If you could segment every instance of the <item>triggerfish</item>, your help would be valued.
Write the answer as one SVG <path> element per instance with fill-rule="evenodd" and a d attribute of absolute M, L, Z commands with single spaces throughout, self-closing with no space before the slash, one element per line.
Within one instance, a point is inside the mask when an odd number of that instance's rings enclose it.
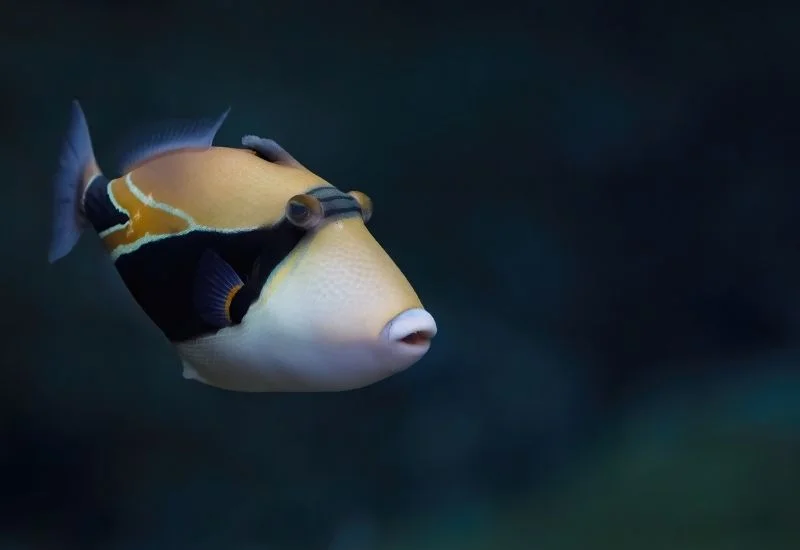
<path fill-rule="evenodd" d="M 96 162 L 86 118 L 75 100 L 55 182 L 54 225 L 48 259 L 53 262 L 69 253 L 89 225 L 99 236 L 132 297 L 178 351 L 185 378 L 232 391 L 337 391 L 361 388 L 403 370 L 420 360 L 427 352 L 438 327 L 405 276 L 365 226 L 372 214 L 372 201 L 361 191 L 345 192 L 311 172 L 273 140 L 251 135 L 243 136 L 240 148 L 211 145 L 228 112 L 215 119 L 171 124 L 128 147 L 115 179 L 106 178 Z"/>

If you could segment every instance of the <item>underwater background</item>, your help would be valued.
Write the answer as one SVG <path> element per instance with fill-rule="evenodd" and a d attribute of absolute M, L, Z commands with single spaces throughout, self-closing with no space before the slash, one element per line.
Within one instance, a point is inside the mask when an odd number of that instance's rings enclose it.
<path fill-rule="evenodd" d="M 197 550 L 763 550 L 800 548 L 800 115 L 799 4 L 731 1 L 649 3 L 577 0 L 554 2 L 213 2 L 178 0 L 123 2 L 33 0 L 8 6 L 0 19 L 3 190 L 0 275 L 0 549 Z M 439 332 L 428 355 L 410 370 L 362 390 L 332 394 L 236 394 L 183 380 L 177 354 L 133 302 L 95 235 L 88 231 L 72 254 L 53 266 L 46 263 L 51 211 L 51 184 L 73 97 L 84 105 L 100 166 L 113 167 L 115 141 L 145 119 L 216 115 L 233 107 L 216 143 L 236 146 L 244 133 L 271 136 L 309 168 L 339 187 L 366 191 L 376 206 L 369 228 L 405 272 L 438 322 Z"/>

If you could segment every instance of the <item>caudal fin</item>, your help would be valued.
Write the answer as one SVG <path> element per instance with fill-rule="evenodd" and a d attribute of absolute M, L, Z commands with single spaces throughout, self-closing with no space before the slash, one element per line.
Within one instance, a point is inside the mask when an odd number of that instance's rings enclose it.
<path fill-rule="evenodd" d="M 91 178 L 99 172 L 95 160 L 86 118 L 77 100 L 72 102 L 71 115 L 67 134 L 62 146 L 59 167 L 54 182 L 54 205 L 52 234 L 48 257 L 51 263 L 68 254 L 77 242 L 86 224 L 80 203 L 85 186 Z"/>

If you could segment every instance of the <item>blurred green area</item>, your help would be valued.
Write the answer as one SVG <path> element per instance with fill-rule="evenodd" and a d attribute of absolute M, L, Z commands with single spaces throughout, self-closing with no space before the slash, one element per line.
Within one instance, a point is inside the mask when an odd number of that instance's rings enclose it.
<path fill-rule="evenodd" d="M 613 550 L 796 550 L 800 536 L 800 470 L 797 459 L 800 446 L 800 376 L 796 371 L 797 355 L 778 361 L 787 367 L 781 372 L 773 371 L 774 361 L 764 361 L 765 374 L 749 374 L 739 379 L 716 383 L 696 396 L 682 392 L 663 392 L 637 410 L 637 414 L 620 420 L 584 451 L 584 457 L 560 471 L 541 492 L 491 509 L 470 510 L 468 502 L 451 519 L 434 517 L 415 527 L 402 526 L 390 532 L 375 550 Z"/>

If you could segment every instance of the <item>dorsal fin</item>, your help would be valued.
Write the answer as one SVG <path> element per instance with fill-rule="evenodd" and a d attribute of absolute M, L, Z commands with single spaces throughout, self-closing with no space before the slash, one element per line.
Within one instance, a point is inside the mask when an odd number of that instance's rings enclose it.
<path fill-rule="evenodd" d="M 212 146 L 213 141 L 218 131 L 229 113 L 230 107 L 225 112 L 216 118 L 173 120 L 164 121 L 136 131 L 126 139 L 118 157 L 118 175 L 126 174 L 138 165 L 157 156 L 173 151 L 184 149 L 206 149 Z"/>

